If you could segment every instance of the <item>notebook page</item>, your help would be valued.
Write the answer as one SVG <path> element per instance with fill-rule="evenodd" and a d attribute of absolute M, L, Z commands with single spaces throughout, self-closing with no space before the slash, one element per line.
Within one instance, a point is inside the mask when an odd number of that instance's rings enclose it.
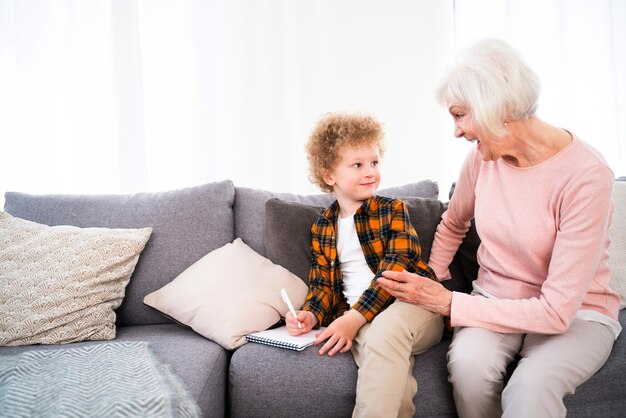
<path fill-rule="evenodd" d="M 313 330 L 306 334 L 295 336 L 289 335 L 289 334 L 285 325 L 280 327 L 246 335 L 247 341 L 260 343 L 273 346 L 300 351 L 311 345 L 315 339 L 315 334 L 324 330 L 325 328 L 323 327 L 317 330 Z"/>

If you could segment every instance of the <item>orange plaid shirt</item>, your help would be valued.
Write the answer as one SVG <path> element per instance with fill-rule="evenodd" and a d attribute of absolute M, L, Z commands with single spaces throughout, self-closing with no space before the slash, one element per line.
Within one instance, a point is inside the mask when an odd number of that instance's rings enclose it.
<path fill-rule="evenodd" d="M 400 271 L 405 270 L 437 280 L 433 270 L 420 258 L 421 250 L 416 232 L 411 223 L 403 201 L 374 195 L 360 207 L 354 216 L 356 230 L 366 261 L 374 276 L 368 288 L 352 307 L 362 314 L 369 322 L 396 299 L 390 295 L 377 284 L 376 280 L 384 270 Z M 337 252 L 337 233 L 336 229 L 339 207 L 336 200 L 318 219 L 312 227 L 312 257 L 309 278 L 309 291 L 302 309 L 312 312 L 318 318 L 318 325 L 326 326 L 350 308 L 344 295 L 340 261 Z"/>

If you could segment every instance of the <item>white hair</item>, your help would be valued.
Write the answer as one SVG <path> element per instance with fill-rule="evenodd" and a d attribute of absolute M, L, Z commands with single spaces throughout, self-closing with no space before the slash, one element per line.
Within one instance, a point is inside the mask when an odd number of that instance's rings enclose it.
<path fill-rule="evenodd" d="M 457 60 L 447 75 L 441 82 L 436 93 L 437 98 L 444 106 L 454 102 L 468 107 L 469 112 L 474 121 L 485 133 L 498 136 L 504 135 L 506 131 L 503 126 L 504 121 L 525 119 L 535 116 L 540 89 L 540 81 L 535 72 L 531 70 L 519 53 L 508 44 L 498 39 L 485 39 L 461 51 Z"/>

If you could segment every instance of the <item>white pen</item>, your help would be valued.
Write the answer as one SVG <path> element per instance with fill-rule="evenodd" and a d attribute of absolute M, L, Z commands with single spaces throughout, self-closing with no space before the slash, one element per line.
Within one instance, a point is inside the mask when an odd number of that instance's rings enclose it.
<path fill-rule="evenodd" d="M 284 288 L 281 288 L 280 292 L 283 300 L 287 305 L 292 315 L 297 319 L 297 315 L 293 306 L 289 298 L 287 293 Z M 302 325 L 298 320 L 297 324 L 298 328 L 302 330 Z"/>

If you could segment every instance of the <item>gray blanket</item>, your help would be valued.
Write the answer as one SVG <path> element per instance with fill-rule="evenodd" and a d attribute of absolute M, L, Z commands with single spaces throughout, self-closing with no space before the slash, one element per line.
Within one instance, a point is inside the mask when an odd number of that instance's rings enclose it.
<path fill-rule="evenodd" d="M 200 415 L 199 408 L 176 376 L 153 355 L 146 342 L 111 342 L 80 347 L 29 351 L 20 354 L 0 357 L 0 417 L 115 417 L 196 417 Z"/>

